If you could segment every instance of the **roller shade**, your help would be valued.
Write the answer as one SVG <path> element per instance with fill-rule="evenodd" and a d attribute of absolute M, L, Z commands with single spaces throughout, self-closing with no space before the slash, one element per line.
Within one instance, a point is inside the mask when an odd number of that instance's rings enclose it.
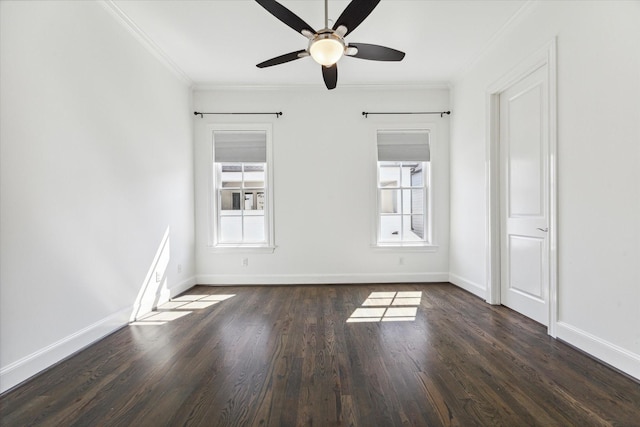
<path fill-rule="evenodd" d="M 266 162 L 266 132 L 262 131 L 214 131 L 214 162 L 258 162 L 262 163 Z"/>
<path fill-rule="evenodd" d="M 430 161 L 429 132 L 425 130 L 419 130 L 417 131 L 378 131 L 377 136 L 378 161 Z"/>

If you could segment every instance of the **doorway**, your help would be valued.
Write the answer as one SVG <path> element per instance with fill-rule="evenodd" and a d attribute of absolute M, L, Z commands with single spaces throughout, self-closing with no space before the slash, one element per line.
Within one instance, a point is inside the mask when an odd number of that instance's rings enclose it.
<path fill-rule="evenodd" d="M 555 40 L 489 88 L 489 116 L 488 159 L 489 168 L 488 237 L 490 249 L 488 253 L 488 302 L 507 306 L 546 326 L 550 335 L 555 336 L 555 324 L 557 320 L 556 261 L 556 172 L 555 44 Z"/>

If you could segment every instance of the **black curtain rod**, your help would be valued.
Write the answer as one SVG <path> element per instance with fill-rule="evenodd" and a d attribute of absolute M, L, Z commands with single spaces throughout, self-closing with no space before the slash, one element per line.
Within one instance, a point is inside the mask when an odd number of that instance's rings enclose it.
<path fill-rule="evenodd" d="M 277 119 L 278 118 L 284 114 L 281 112 L 199 112 L 195 111 L 193 115 L 200 115 L 202 119 L 204 115 L 275 115 Z"/>
<path fill-rule="evenodd" d="M 366 118 L 368 118 L 368 115 L 404 115 L 425 114 L 439 114 L 442 118 L 445 114 L 450 116 L 451 112 L 452 111 L 445 111 L 441 112 L 362 112 L 362 115 Z"/>

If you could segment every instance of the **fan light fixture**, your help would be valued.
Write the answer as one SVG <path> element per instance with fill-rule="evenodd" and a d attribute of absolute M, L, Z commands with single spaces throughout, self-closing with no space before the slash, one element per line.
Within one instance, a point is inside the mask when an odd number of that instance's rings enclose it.
<path fill-rule="evenodd" d="M 310 42 L 309 53 L 314 60 L 319 64 L 325 66 L 331 66 L 338 62 L 343 55 L 345 50 L 345 44 L 340 38 L 330 33 L 323 34 L 319 34 Z"/>
<path fill-rule="evenodd" d="M 351 0 L 335 22 L 333 28 L 329 28 L 328 9 L 328 0 L 324 0 L 324 28 L 318 31 L 314 29 L 295 14 L 276 0 L 254 0 L 276 18 L 309 40 L 307 49 L 298 50 L 275 57 L 257 64 L 258 69 L 286 63 L 311 56 L 315 62 L 322 65 L 321 69 L 324 82 L 328 90 L 336 89 L 338 75 L 337 64 L 343 56 L 378 61 L 400 61 L 406 56 L 404 52 L 378 45 L 370 44 L 345 42 L 345 37 L 363 22 L 375 8 L 381 0 Z"/>

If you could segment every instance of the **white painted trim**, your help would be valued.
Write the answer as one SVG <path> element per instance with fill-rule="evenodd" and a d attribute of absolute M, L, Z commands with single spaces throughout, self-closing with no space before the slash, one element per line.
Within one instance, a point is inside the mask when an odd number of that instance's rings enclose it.
<path fill-rule="evenodd" d="M 274 178 L 273 137 L 273 126 L 271 122 L 257 123 L 242 123 L 211 123 L 207 125 L 208 143 L 208 215 L 207 219 L 209 228 L 207 247 L 209 251 L 214 251 L 218 253 L 236 253 L 241 250 L 252 252 L 262 249 L 258 252 L 272 252 L 276 249 L 275 239 Z M 267 206 L 266 212 L 267 228 L 266 244 L 259 246 L 252 244 L 245 245 L 241 244 L 230 245 L 224 244 L 218 245 L 217 204 L 216 172 L 215 168 L 214 135 L 216 131 L 263 131 L 266 135 L 266 159 L 267 169 L 266 184 Z"/>
<path fill-rule="evenodd" d="M 487 249 L 486 270 L 487 284 L 486 299 L 491 304 L 500 304 L 500 249 L 499 166 L 498 150 L 499 132 L 499 95 L 510 86 L 541 67 L 547 66 L 549 89 L 549 214 L 549 316 L 548 335 L 556 337 L 558 302 L 558 288 L 557 279 L 558 275 L 557 228 L 557 74 L 556 46 L 557 41 L 555 36 L 549 43 L 518 64 L 487 88 L 486 117 L 486 187 Z"/>
<path fill-rule="evenodd" d="M 490 93 L 487 99 L 487 104 L 486 108 L 487 114 L 486 161 L 485 182 L 487 198 L 486 207 L 486 252 L 487 256 L 486 263 L 486 299 L 489 304 L 499 305 L 501 301 L 500 288 L 500 219 L 499 152 L 498 146 L 499 130 L 499 94 Z"/>
<path fill-rule="evenodd" d="M 407 251 L 436 252 L 439 248 L 438 237 L 435 227 L 437 216 L 433 207 L 441 183 L 436 183 L 434 177 L 440 164 L 442 144 L 440 142 L 442 138 L 442 125 L 436 120 L 417 117 L 409 122 L 382 122 L 373 118 L 368 128 L 372 135 L 372 142 L 370 146 L 371 169 L 370 188 L 370 196 L 375 204 L 371 210 L 370 216 L 371 242 L 370 247 L 375 250 L 392 250 Z M 385 131 L 427 131 L 429 138 L 430 160 L 426 204 L 426 222 L 425 227 L 428 231 L 428 238 L 426 242 L 401 242 L 396 244 L 392 242 L 379 243 L 378 238 L 380 234 L 378 187 L 378 132 Z"/>
<path fill-rule="evenodd" d="M 207 246 L 206 248 L 209 253 L 219 254 L 223 253 L 227 254 L 231 253 L 240 254 L 246 253 L 247 254 L 271 254 L 275 252 L 276 246 L 248 246 L 236 245 L 234 246 L 230 245 L 228 246 L 220 245 L 218 246 Z"/>
<path fill-rule="evenodd" d="M 384 244 L 377 244 L 371 245 L 371 250 L 375 252 L 397 252 L 401 253 L 408 252 L 426 252 L 433 253 L 438 252 L 440 246 L 436 245 L 432 245 L 428 244 L 424 245 L 413 245 L 404 243 L 406 244 L 395 245 L 391 244 L 386 245 Z"/>
<path fill-rule="evenodd" d="M 0 369 L 0 393 L 3 393 L 57 363 L 101 339 L 128 324 L 130 315 L 133 307 L 126 307 L 78 331 L 28 355 Z"/>
<path fill-rule="evenodd" d="M 309 284 L 338 284 L 361 283 L 416 283 L 447 282 L 449 278 L 449 274 L 445 272 L 439 272 L 435 273 L 378 273 L 362 274 L 356 273 L 334 274 L 303 274 L 261 275 L 245 275 L 223 274 L 201 275 L 197 276 L 197 283 L 201 285 L 286 285 Z"/>
<path fill-rule="evenodd" d="M 149 308 L 148 310 L 140 311 L 141 305 L 141 300 L 137 299 L 133 306 L 129 320 L 131 322 L 141 318 L 143 316 L 154 310 L 159 306 L 167 302 L 172 298 L 195 286 L 196 282 L 196 276 L 192 276 L 178 284 L 167 288 L 167 292 L 159 292 L 158 299 L 154 306 Z"/>
<path fill-rule="evenodd" d="M 448 281 L 454 285 L 459 287 L 485 300 L 487 289 L 486 291 L 486 287 L 457 275 L 449 272 L 449 279 Z"/>
<path fill-rule="evenodd" d="M 486 55 L 489 51 L 493 49 L 497 42 L 501 40 L 508 31 L 512 29 L 523 16 L 528 13 L 537 2 L 534 0 L 527 0 L 507 21 L 489 40 L 476 54 L 470 62 L 466 64 L 455 74 L 451 84 L 455 85 L 465 78 L 468 74 Z"/>
<path fill-rule="evenodd" d="M 256 84 L 248 84 L 244 85 L 240 84 L 200 83 L 193 86 L 193 91 L 242 91 L 271 90 L 276 91 L 289 89 L 298 90 L 311 90 L 316 89 L 320 92 L 326 92 L 326 88 L 322 85 L 314 84 L 266 84 L 262 85 Z M 451 83 L 446 81 L 439 82 L 419 82 L 391 84 L 340 84 L 341 90 L 373 90 L 378 91 L 391 90 L 395 91 L 400 90 L 416 90 L 451 89 Z"/>
<path fill-rule="evenodd" d="M 150 37 L 112 0 L 103 0 L 99 3 L 141 43 L 142 46 L 155 57 L 168 69 L 178 77 L 182 81 L 190 87 L 193 87 L 193 82 L 190 78 Z"/>
<path fill-rule="evenodd" d="M 556 323 L 557 338 L 562 340 L 571 345 L 576 347 L 594 357 L 640 380 L 640 355 L 636 354 L 567 323 L 561 321 Z"/>
<path fill-rule="evenodd" d="M 0 369 L 0 393 L 7 391 L 68 357 L 89 346 L 128 324 L 135 307 L 131 306 L 122 309 L 78 331 L 28 355 Z M 192 276 L 169 288 L 169 294 L 167 300 L 174 297 L 195 286 L 197 277 Z M 159 301 L 160 305 L 167 301 Z"/>
<path fill-rule="evenodd" d="M 175 285 L 169 288 L 169 299 L 170 299 L 188 290 L 193 287 L 197 284 L 196 276 L 192 276 Z M 166 300 L 162 303 L 167 302 Z"/>
<path fill-rule="evenodd" d="M 550 231 L 548 236 L 549 242 L 549 303 L 550 307 L 548 332 L 550 336 L 557 337 L 558 309 L 559 311 L 558 294 L 558 251 L 557 247 L 558 229 L 558 183 L 557 174 L 558 160 L 557 140 L 558 136 L 557 125 L 557 38 L 554 37 L 549 46 L 547 53 L 548 57 L 549 111 L 549 144 L 548 148 L 549 154 L 549 225 Z"/>

